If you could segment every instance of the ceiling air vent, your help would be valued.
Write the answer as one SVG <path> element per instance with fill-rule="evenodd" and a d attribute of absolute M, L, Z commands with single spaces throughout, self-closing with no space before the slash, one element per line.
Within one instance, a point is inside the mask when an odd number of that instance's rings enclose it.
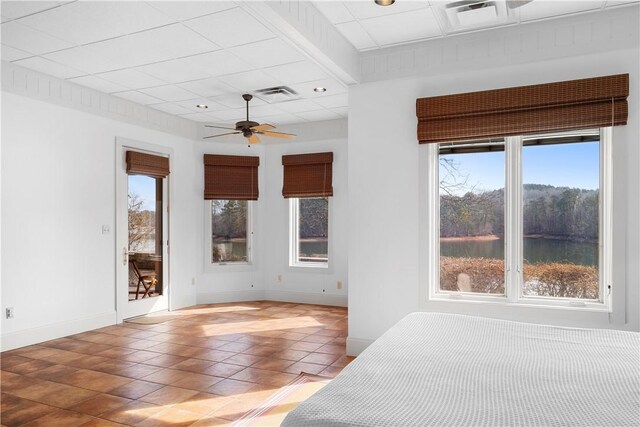
<path fill-rule="evenodd" d="M 295 100 L 300 98 L 299 94 L 292 89 L 286 86 L 280 86 L 274 87 L 261 89 L 254 91 L 254 95 L 266 102 L 271 104 Z"/>
<path fill-rule="evenodd" d="M 468 30 L 482 27 L 503 25 L 513 19 L 508 12 L 505 0 L 461 0 L 444 4 L 444 17 L 446 18 L 448 30 L 451 31 Z"/>

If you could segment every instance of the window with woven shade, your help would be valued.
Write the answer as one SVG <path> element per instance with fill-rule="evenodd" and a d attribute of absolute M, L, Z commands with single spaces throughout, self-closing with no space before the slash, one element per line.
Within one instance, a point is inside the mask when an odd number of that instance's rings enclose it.
<path fill-rule="evenodd" d="M 209 251 L 206 257 L 207 264 L 213 265 L 242 264 L 251 264 L 252 256 L 252 201 L 257 200 L 259 195 L 258 188 L 258 177 L 259 157 L 248 156 L 213 155 L 207 154 L 204 158 L 204 198 L 209 201 L 207 206 L 209 217 L 206 227 L 206 231 L 209 236 Z"/>
<path fill-rule="evenodd" d="M 169 166 L 169 159 L 170 158 L 136 151 L 126 151 L 126 172 L 130 175 L 145 175 L 157 178 L 163 178 L 169 175 L 170 171 Z"/>
<path fill-rule="evenodd" d="M 281 158 L 284 169 L 283 188 L 282 192 L 284 197 L 290 199 L 290 266 L 295 267 L 327 268 L 329 259 L 329 197 L 333 195 L 332 174 L 333 152 L 328 152 L 319 153 L 292 155 L 286 155 Z"/>

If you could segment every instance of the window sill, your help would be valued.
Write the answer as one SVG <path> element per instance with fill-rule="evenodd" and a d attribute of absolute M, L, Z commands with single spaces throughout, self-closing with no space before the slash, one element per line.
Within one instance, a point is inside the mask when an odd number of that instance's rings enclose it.
<path fill-rule="evenodd" d="M 289 264 L 289 268 L 296 270 L 304 271 L 305 270 L 323 270 L 328 271 L 329 269 L 329 264 L 327 263 L 313 263 L 309 262 L 311 263 L 303 263 Z"/>
<path fill-rule="evenodd" d="M 509 301 L 503 296 L 477 295 L 446 293 L 439 293 L 427 299 L 430 302 L 473 304 L 489 305 L 507 307 L 519 307 L 575 311 L 582 311 L 606 313 L 610 312 L 608 304 L 604 303 L 588 301 L 564 300 L 551 300 L 540 298 L 521 298 L 515 301 Z"/>
<path fill-rule="evenodd" d="M 213 263 L 205 264 L 204 273 L 219 273 L 242 272 L 248 272 L 257 270 L 255 263 L 249 262 L 230 262 L 226 263 Z"/>

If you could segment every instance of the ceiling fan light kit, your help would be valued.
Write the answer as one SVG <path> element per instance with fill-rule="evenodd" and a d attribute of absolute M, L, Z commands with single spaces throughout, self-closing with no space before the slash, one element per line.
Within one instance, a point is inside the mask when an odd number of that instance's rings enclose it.
<path fill-rule="evenodd" d="M 228 135 L 241 134 L 249 141 L 249 146 L 252 144 L 261 142 L 258 135 L 287 139 L 291 139 L 296 135 L 288 133 L 271 131 L 276 127 L 269 124 L 261 124 L 249 119 L 249 103 L 254 97 L 250 94 L 243 94 L 242 96 L 246 103 L 246 120 L 236 122 L 235 128 L 226 127 L 211 125 L 204 125 L 207 127 L 234 131 L 221 134 L 208 136 L 204 137 L 203 139 L 213 138 Z"/>
<path fill-rule="evenodd" d="M 381 6 L 389 6 L 395 3 L 395 0 L 374 0 L 375 4 Z"/>

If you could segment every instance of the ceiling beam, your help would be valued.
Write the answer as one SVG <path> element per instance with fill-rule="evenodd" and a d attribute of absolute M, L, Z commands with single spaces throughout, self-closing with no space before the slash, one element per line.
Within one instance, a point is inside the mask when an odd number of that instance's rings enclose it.
<path fill-rule="evenodd" d="M 326 71 L 345 85 L 355 84 L 359 82 L 359 53 L 324 15 L 310 2 L 295 0 L 267 1 L 249 1 L 238 2 L 241 7 L 277 34 L 281 35 Z"/>

